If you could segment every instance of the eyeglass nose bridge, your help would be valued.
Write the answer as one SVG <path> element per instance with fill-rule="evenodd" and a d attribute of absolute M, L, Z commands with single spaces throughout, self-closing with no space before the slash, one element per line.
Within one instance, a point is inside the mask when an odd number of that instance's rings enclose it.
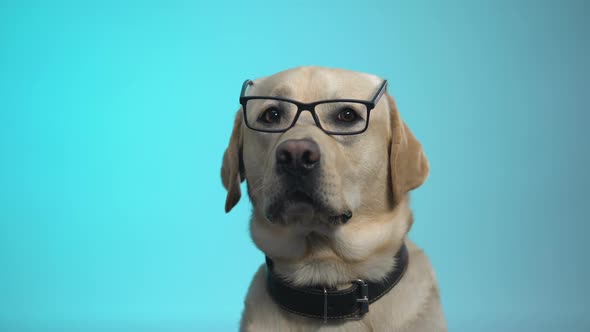
<path fill-rule="evenodd" d="M 291 125 L 287 130 L 288 130 L 294 127 L 297 123 L 301 114 L 305 111 L 308 111 L 311 115 L 315 123 L 315 124 L 319 129 L 324 130 L 322 127 L 318 117 L 315 111 L 315 105 L 311 104 L 313 105 L 305 104 L 307 105 L 298 105 L 298 109 L 294 119 Z"/>

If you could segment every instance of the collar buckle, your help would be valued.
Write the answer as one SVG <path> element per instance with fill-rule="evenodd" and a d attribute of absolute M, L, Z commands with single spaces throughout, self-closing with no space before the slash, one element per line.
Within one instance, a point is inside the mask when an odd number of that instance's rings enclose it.
<path fill-rule="evenodd" d="M 357 284 L 360 291 L 360 296 L 356 300 L 357 303 L 359 303 L 359 307 L 358 314 L 350 318 L 356 320 L 361 319 L 369 310 L 368 287 L 368 283 L 362 279 L 358 279 L 352 282 Z"/>

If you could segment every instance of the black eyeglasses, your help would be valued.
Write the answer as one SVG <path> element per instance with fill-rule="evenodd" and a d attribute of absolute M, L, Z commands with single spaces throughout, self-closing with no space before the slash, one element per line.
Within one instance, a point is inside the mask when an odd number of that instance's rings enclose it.
<path fill-rule="evenodd" d="M 352 99 L 331 99 L 318 101 L 310 103 L 303 103 L 292 99 L 269 96 L 245 96 L 247 88 L 254 83 L 250 80 L 246 80 L 243 84 L 239 100 L 243 110 L 245 122 L 248 128 L 258 131 L 273 133 L 284 132 L 293 127 L 296 123 L 302 111 L 306 110 L 310 112 L 317 126 L 328 134 L 337 135 L 352 135 L 364 132 L 368 127 L 370 113 L 386 90 L 387 80 L 383 81 L 377 92 L 371 101 Z"/>

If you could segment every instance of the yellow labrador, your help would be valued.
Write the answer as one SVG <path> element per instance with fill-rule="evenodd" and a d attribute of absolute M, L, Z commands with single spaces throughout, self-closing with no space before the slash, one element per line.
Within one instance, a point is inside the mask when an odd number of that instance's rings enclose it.
<path fill-rule="evenodd" d="M 429 172 L 428 162 L 420 144 L 400 117 L 392 98 L 386 91 L 386 81 L 375 76 L 346 70 L 317 67 L 299 67 L 245 83 L 229 144 L 223 158 L 222 179 L 228 193 L 225 208 L 228 213 L 241 197 L 240 182 L 247 179 L 248 194 L 253 204 L 250 232 L 256 246 L 266 254 L 267 260 L 256 273 L 249 289 L 241 323 L 242 331 L 447 331 L 440 302 L 439 291 L 432 267 L 424 253 L 406 237 L 413 222 L 407 193 L 424 182 Z"/>

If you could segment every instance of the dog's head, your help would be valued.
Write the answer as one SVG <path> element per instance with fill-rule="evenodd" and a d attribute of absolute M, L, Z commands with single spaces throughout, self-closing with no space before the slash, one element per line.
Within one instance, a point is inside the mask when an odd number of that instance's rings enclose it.
<path fill-rule="evenodd" d="M 222 178 L 227 194 L 225 209 L 229 212 L 240 198 L 240 181 L 247 180 L 248 193 L 254 206 L 253 214 L 282 227 L 296 227 L 310 231 L 327 232 L 355 220 L 357 216 L 378 214 L 391 210 L 404 199 L 408 191 L 421 185 L 428 174 L 428 163 L 421 146 L 401 119 L 392 98 L 386 92 L 371 111 L 362 103 L 340 101 L 304 107 L 321 100 L 350 99 L 370 101 L 378 92 L 384 81 L 376 76 L 344 70 L 315 67 L 300 67 L 255 80 L 246 96 L 276 97 L 282 100 L 262 98 L 246 100 L 237 114 L 229 145 L 223 157 Z M 292 103 L 283 99 L 296 101 Z"/>

